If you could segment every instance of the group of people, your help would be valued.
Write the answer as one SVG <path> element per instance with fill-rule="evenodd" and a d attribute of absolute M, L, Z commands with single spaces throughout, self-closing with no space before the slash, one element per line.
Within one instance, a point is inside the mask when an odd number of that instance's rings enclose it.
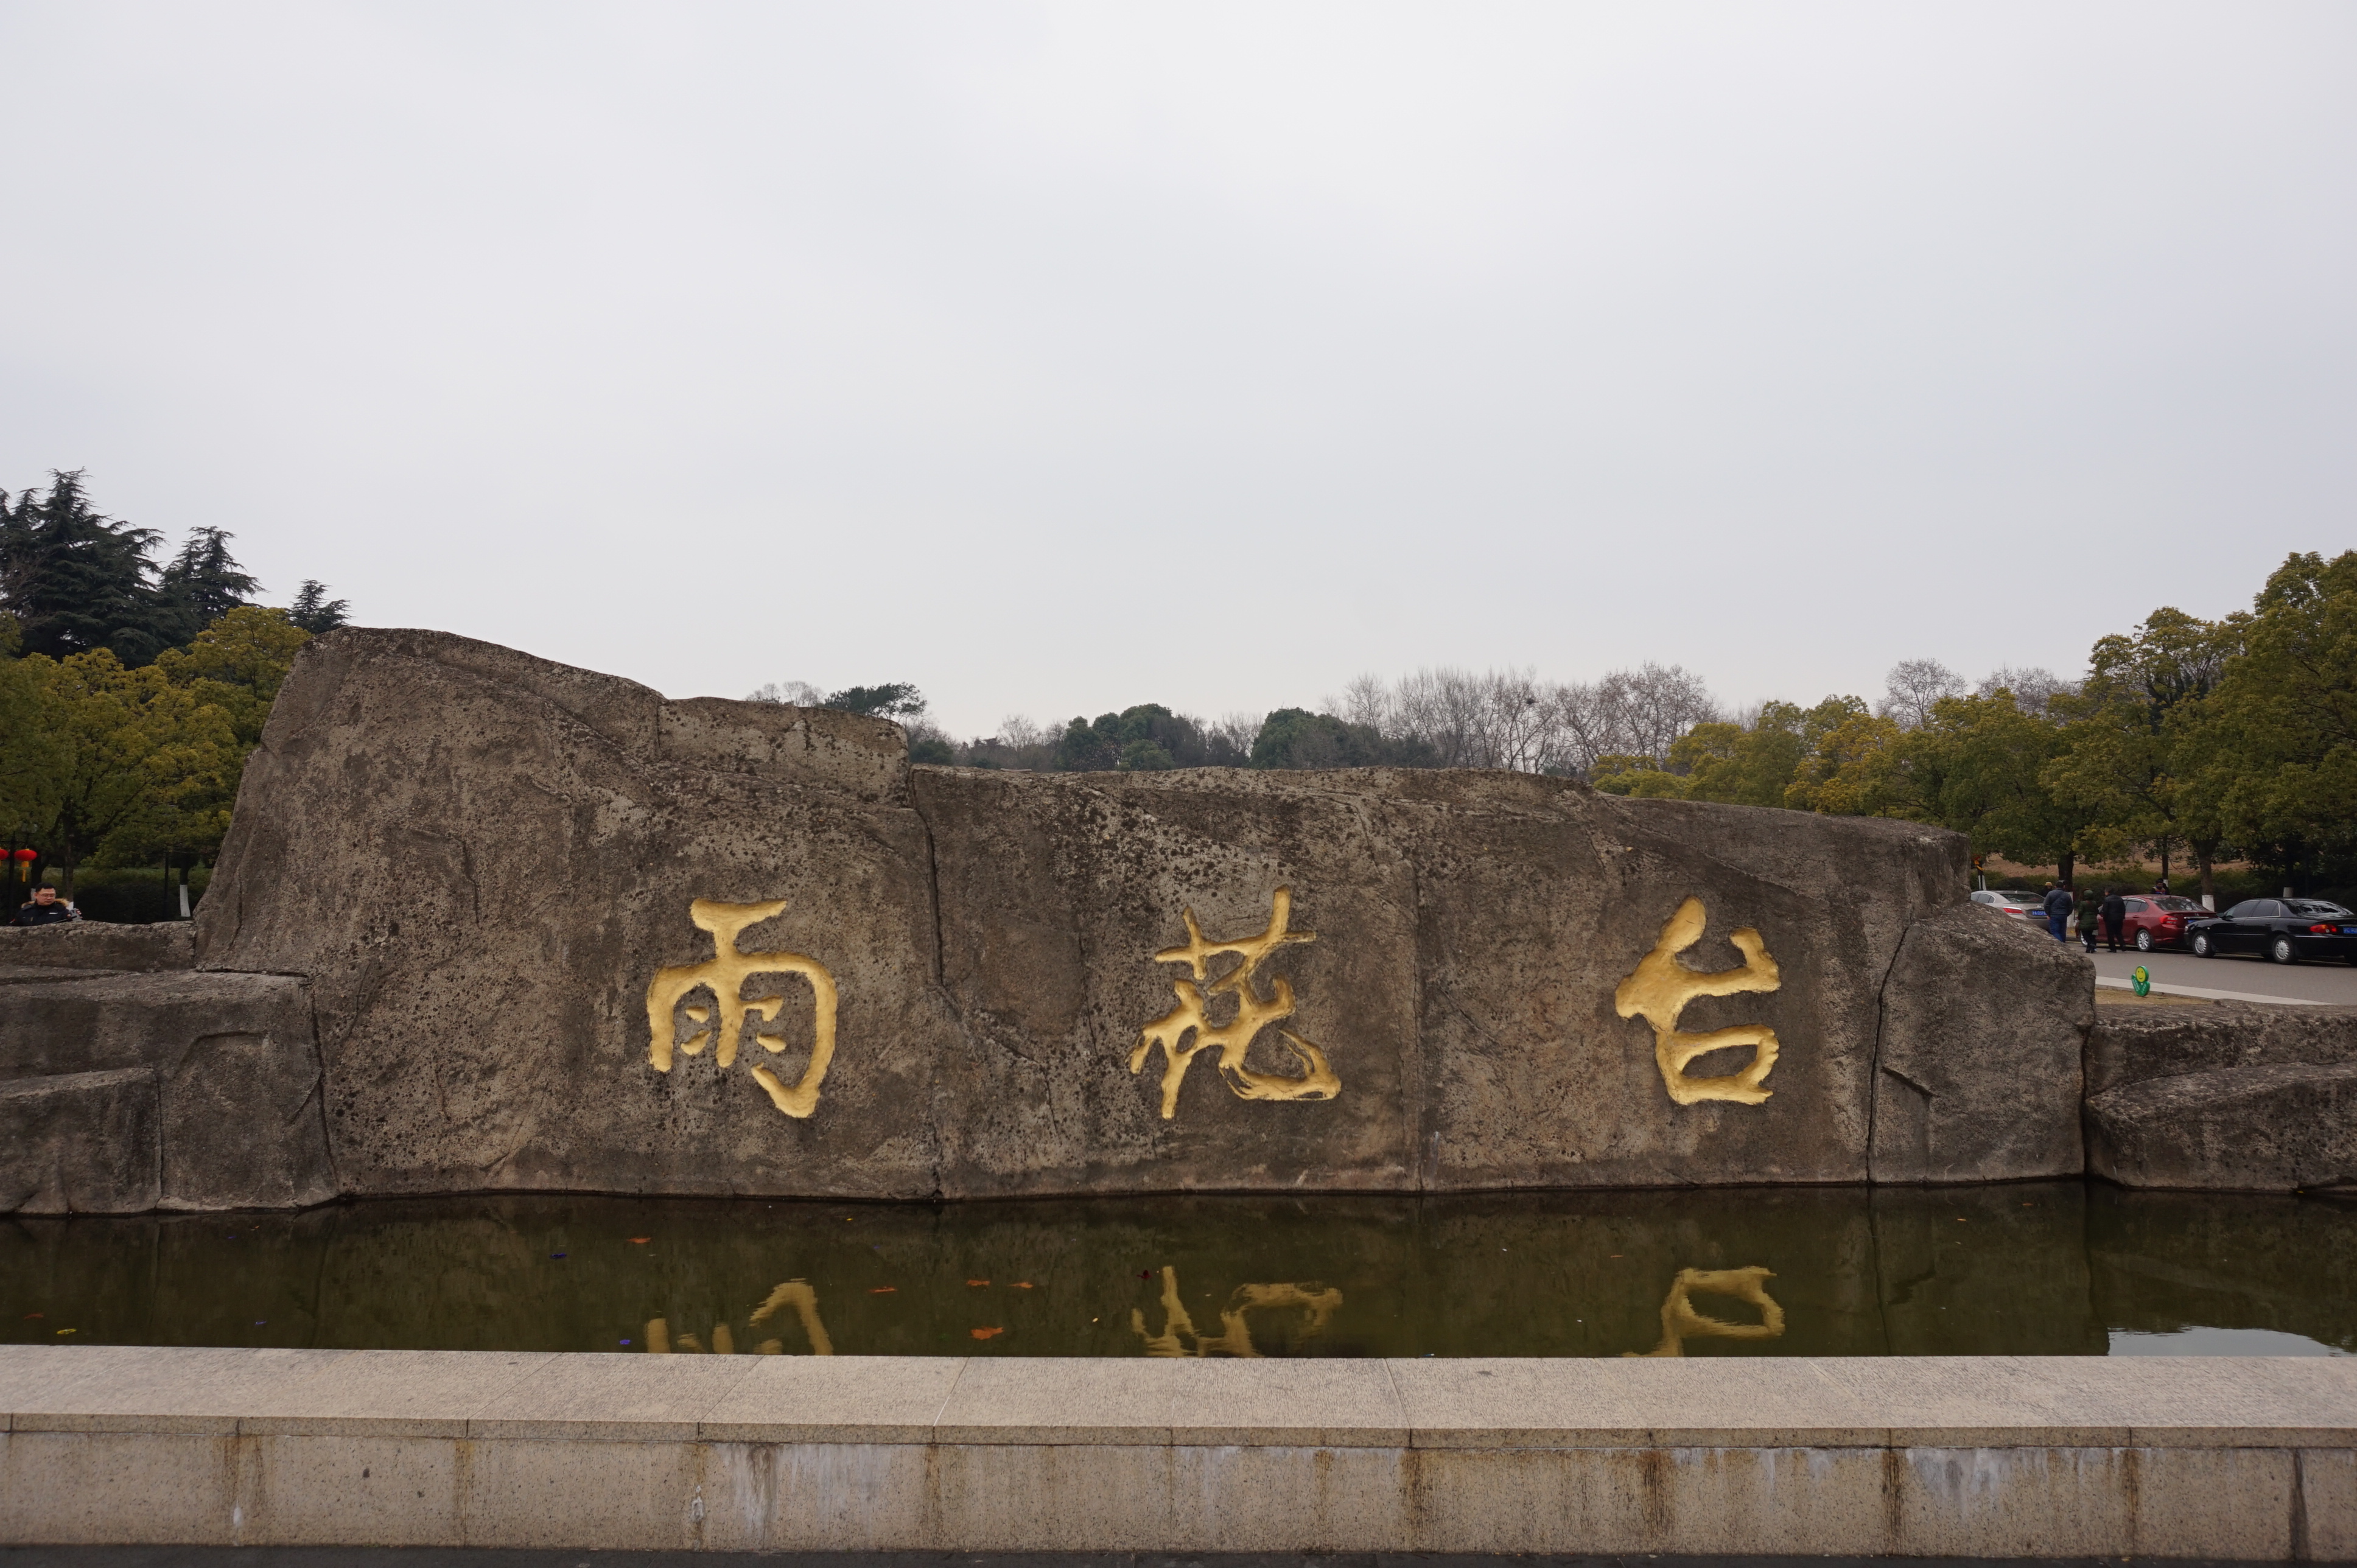
<path fill-rule="evenodd" d="M 2083 900 L 2077 898 L 2070 887 L 2058 882 L 2049 881 L 2041 907 L 2056 940 L 2068 940 L 2074 912 L 2080 939 L 2087 953 L 2096 951 L 2098 923 L 2112 952 L 2125 951 L 2124 926 L 2127 912 L 2126 898 L 2116 886 L 2105 886 L 2099 900 L 2093 896 Z"/>

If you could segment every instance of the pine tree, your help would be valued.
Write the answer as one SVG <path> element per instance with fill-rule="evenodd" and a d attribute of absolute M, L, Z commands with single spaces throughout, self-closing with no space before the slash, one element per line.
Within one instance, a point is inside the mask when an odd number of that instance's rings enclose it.
<path fill-rule="evenodd" d="M 349 601 L 339 598 L 330 600 L 326 597 L 328 586 L 315 578 L 304 582 L 288 613 L 292 623 L 306 631 L 317 635 L 349 623 Z"/>
<path fill-rule="evenodd" d="M 261 585 L 242 570 L 227 547 L 233 535 L 219 528 L 202 527 L 193 529 L 176 557 L 162 570 L 159 594 L 171 623 L 169 643 L 181 646 L 234 609 L 249 604 Z"/>
<path fill-rule="evenodd" d="M 48 490 L 27 489 L 11 504 L 6 492 L 0 490 L 0 607 L 17 618 L 26 651 L 59 657 L 110 647 L 125 666 L 144 665 L 174 642 L 167 607 L 152 582 L 158 531 L 130 526 L 94 511 L 83 490 L 83 471 L 52 471 Z"/>

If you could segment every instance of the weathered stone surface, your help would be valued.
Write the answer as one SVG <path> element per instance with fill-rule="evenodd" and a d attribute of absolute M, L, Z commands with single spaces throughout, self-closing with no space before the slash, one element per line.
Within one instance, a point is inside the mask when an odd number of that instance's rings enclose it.
<path fill-rule="evenodd" d="M 0 1082 L 0 1212 L 108 1214 L 144 1212 L 158 1207 L 160 1195 L 160 1124 L 156 1075 L 149 1069 L 54 1074 Z"/>
<path fill-rule="evenodd" d="M 2087 1101 L 2092 1167 L 2097 1174 L 2132 1187 L 2210 1188 L 2255 1192 L 2357 1189 L 2357 1060 L 2335 1066 L 2281 1064 L 2186 1074 L 2114 1088 Z"/>
<path fill-rule="evenodd" d="M 340 631 L 307 646 L 246 770 L 234 825 L 197 923 L 201 967 L 311 975 L 336 1166 L 348 1193 L 529 1188 L 922 1196 L 932 1192 L 931 1070 L 956 1036 L 936 989 L 925 827 L 907 803 L 904 742 L 896 725 L 839 713 L 711 701 L 668 703 L 647 688 L 439 633 Z M 750 1073 L 764 1061 L 792 1083 L 813 1047 L 815 993 L 800 977 L 769 987 L 785 997 L 778 1057 L 754 1044 L 724 1073 L 710 1048 L 651 1068 L 646 995 L 656 969 L 711 959 L 714 940 L 689 923 L 693 899 L 786 905 L 743 934 L 743 950 L 805 954 L 827 967 L 840 989 L 839 1040 L 815 1116 L 783 1116 Z"/>
<path fill-rule="evenodd" d="M 308 646 L 281 693 L 197 927 L 201 970 L 309 976 L 338 1177 L 350 1193 L 520 1188 L 909 1197 L 1091 1191 L 1379 1189 L 1960 1179 L 2072 1171 L 2077 1035 L 2092 1004 L 2081 965 L 1963 924 L 1964 841 L 1915 824 L 1599 796 L 1573 781 L 1462 770 L 1039 775 L 909 768 L 896 726 L 837 713 L 707 700 L 673 703 L 640 686 L 437 633 L 342 630 Z M 1890 1035 L 1893 1067 L 1947 1103 L 1877 1141 L 1878 1040 Z M 715 957 L 690 901 L 761 961 L 726 966 L 717 1026 L 690 969 Z M 747 970 L 748 992 L 784 1000 L 725 1071 L 704 1032 L 730 1026 Z M 1997 1036 L 1954 1016 L 1958 996 L 1983 990 L 2039 1015 Z M 833 995 L 835 1050 L 823 1079 L 793 1100 Z M 1920 973 L 1921 1004 L 1886 999 L 1889 978 Z M 1170 1045 L 1201 1055 L 1173 1077 Z M 1191 987 L 1210 994 L 1190 1035 Z"/>
<path fill-rule="evenodd" d="M 290 1208 L 325 1201 L 338 1193 L 328 1160 L 307 982 L 292 976 L 178 973 L 83 975 L 63 970 L 44 972 L 51 978 L 0 986 L 0 1086 L 139 1074 L 156 1119 L 148 1142 L 158 1173 L 151 1203 L 169 1208 Z M 0 1142 L 0 1192 L 40 1187 L 46 1156 L 34 1147 Z"/>
<path fill-rule="evenodd" d="M 1907 924 L 1963 884 L 1953 840 L 1912 826 L 1602 797 L 1573 782 L 1496 772 L 1184 773 L 1042 777 L 925 768 L 915 773 L 916 801 L 933 829 L 946 985 L 977 1045 L 941 1078 L 944 1190 L 1494 1187 L 1864 1179 L 1878 988 Z M 1343 1084 L 1332 1101 L 1248 1102 L 1204 1060 L 1183 1079 L 1174 1117 L 1159 1117 L 1160 1050 L 1133 1077 L 1129 1054 L 1188 971 L 1153 956 L 1186 945 L 1185 909 L 1215 939 L 1265 929 L 1279 886 L 1290 889 L 1293 929 L 1317 940 L 1280 950 L 1262 973 L 1288 977 L 1298 1010 L 1286 1025 L 1322 1048 Z M 1726 933 L 1754 926 L 1782 966 L 1778 990 L 1694 1001 L 1679 1027 L 1771 1025 L 1782 1046 L 1763 1104 L 1673 1101 L 1645 1020 L 1617 1016 L 1614 992 L 1688 897 L 1704 901 L 1706 934 L 1686 961 L 1712 972 L 1741 963 Z M 1266 1036 L 1249 1065 L 1299 1075 Z M 2075 1118 L 2075 1072 L 2055 1117 Z"/>
<path fill-rule="evenodd" d="M 2087 1056 L 2086 1126 L 2090 1171 L 2127 1186 L 2275 1192 L 2357 1187 L 2357 1008 L 2222 1005 L 2101 1018 L 2091 1033 Z"/>
<path fill-rule="evenodd" d="M 1052 776 L 925 769 L 916 779 L 917 800 L 932 829 L 942 936 L 942 983 L 973 1043 L 943 1060 L 937 1090 L 944 1191 L 955 1193 L 1411 1187 L 1419 1144 L 1414 901 L 1408 865 L 1359 798 L 1302 779 L 1236 773 Z M 1266 931 L 1279 886 L 1290 888 L 1290 929 L 1317 939 L 1277 949 L 1254 983 L 1268 997 L 1281 975 L 1295 988 L 1297 1011 L 1279 1026 L 1327 1051 L 1342 1082 L 1331 1100 L 1249 1102 L 1236 1097 L 1207 1052 L 1181 1079 L 1173 1116 L 1160 1115 L 1167 1057 L 1157 1047 L 1135 1074 L 1129 1064 L 1144 1026 L 1172 1011 L 1186 966 L 1155 962 L 1155 953 L 1187 943 L 1186 908 L 1214 940 Z M 1254 1071 L 1301 1073 L 1269 1029 L 1246 1064 Z"/>
<path fill-rule="evenodd" d="M 0 927 L 0 970 L 28 967 L 145 972 L 189 970 L 195 966 L 193 923 L 179 921 L 145 925 L 86 921 L 34 928 Z"/>
<path fill-rule="evenodd" d="M 1411 851 L 1418 904 L 1418 989 L 1430 1118 L 1425 1131 L 1427 1185 L 1437 1188 L 1865 1180 L 1878 993 L 1909 923 L 1964 897 L 1963 840 L 1912 825 L 1730 806 L 1615 799 L 1567 782 L 1512 774 L 1400 774 L 1390 815 Z M 1723 972 L 1743 961 L 1730 936 L 1753 929 L 1781 972 L 1777 990 L 1693 999 L 1676 1024 L 1686 1034 L 1765 1024 L 1781 1043 L 1763 1103 L 1672 1100 L 1645 1020 L 1619 1015 L 1615 994 L 1687 898 L 1699 898 L 1706 918 L 1700 942 L 1677 961 L 1684 969 Z M 1752 1058 L 1748 1046 L 1698 1058 L 1690 1073 L 1726 1077 Z"/>
<path fill-rule="evenodd" d="M 2036 1178 L 2079 1174 L 2084 1163 L 2080 1112 L 2084 1041 L 2094 1017 L 2093 969 L 2084 958 L 2022 923 L 1966 902 L 1925 917 L 1909 927 L 1881 993 L 1880 1047 L 1873 1093 L 1872 1178 L 1878 1183 L 1947 1183 Z"/>
<path fill-rule="evenodd" d="M 2093 1096 L 2116 1087 L 2163 1078 L 2235 1068 L 2302 1063 L 2324 1067 L 2357 1061 L 2357 1007 L 2308 1006 L 2219 1003 L 2208 1006 L 2104 1012 L 2088 1035 L 2085 1066 L 2087 1093 Z"/>

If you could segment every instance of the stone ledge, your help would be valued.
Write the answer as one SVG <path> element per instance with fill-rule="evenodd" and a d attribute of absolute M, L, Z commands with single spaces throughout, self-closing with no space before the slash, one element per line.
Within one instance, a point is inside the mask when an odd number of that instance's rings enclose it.
<path fill-rule="evenodd" d="M 2263 1359 L 1857 1359 L 1683 1361 L 1147 1361 L 305 1351 L 35 1346 L 0 1348 L 0 1542 L 541 1546 L 690 1550 L 1664 1552 L 2005 1556 L 2125 1554 L 2273 1560 L 2357 1557 L 2357 1361 Z"/>
<path fill-rule="evenodd" d="M 2022 1357 L 1642 1359 L 1195 1360 L 969 1358 L 664 1357 L 610 1354 L 0 1346 L 0 1430 L 263 1435 L 413 1435 L 531 1441 L 857 1443 L 1032 1446 L 1298 1446 L 1449 1449 L 1494 1448 L 2020 1446 L 2357 1448 L 2357 1359 L 2233 1357 L 2044 1358 Z"/>

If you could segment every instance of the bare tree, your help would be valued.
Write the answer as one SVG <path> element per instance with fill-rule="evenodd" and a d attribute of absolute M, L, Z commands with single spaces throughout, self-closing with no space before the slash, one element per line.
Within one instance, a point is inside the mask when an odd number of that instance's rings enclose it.
<path fill-rule="evenodd" d="M 1648 664 L 1633 671 L 1615 671 L 1591 685 L 1543 682 L 1528 669 L 1477 672 L 1444 667 L 1422 669 L 1389 686 L 1374 676 L 1360 676 L 1327 706 L 1348 722 L 1373 726 L 1386 740 L 1421 744 L 1437 765 L 1586 774 L 1603 755 L 1641 755 L 1661 761 L 1674 740 L 1695 724 L 1717 716 L 1717 707 L 1699 677 L 1680 667 Z"/>
<path fill-rule="evenodd" d="M 750 693 L 745 700 L 802 706 L 818 706 L 823 704 L 824 693 L 810 683 L 798 681 L 769 682 Z"/>
<path fill-rule="evenodd" d="M 1215 722 L 1194 721 L 1209 744 L 1238 757 L 1248 757 L 1265 722 L 1265 714 L 1248 712 L 1231 712 Z"/>
<path fill-rule="evenodd" d="M 2075 694 L 2079 687 L 2042 667 L 2018 668 L 2002 665 L 1981 682 L 1975 689 L 1975 694 L 1986 698 L 2001 690 L 2011 692 L 2018 707 L 2026 712 L 2043 714 L 2054 696 Z"/>
<path fill-rule="evenodd" d="M 1056 736 L 1056 731 L 1036 719 L 1028 719 L 1016 712 L 999 720 L 999 734 L 994 739 L 1018 750 L 1036 745 L 1049 745 Z"/>
<path fill-rule="evenodd" d="M 1964 694 L 1967 688 L 1964 679 L 1935 659 L 1904 660 L 1893 667 L 1887 677 L 1887 693 L 1875 710 L 1878 715 L 1896 720 L 1905 729 L 1918 729 L 1929 720 L 1934 703 L 1943 698 Z"/>
<path fill-rule="evenodd" d="M 1624 744 L 1621 754 L 1649 757 L 1658 765 L 1665 761 L 1672 744 L 1697 724 L 1716 720 L 1719 710 L 1701 678 L 1679 665 L 1663 667 L 1649 661 L 1634 672 L 1618 671 L 1609 674 L 1601 684 L 1618 684 L 1616 697 Z"/>

